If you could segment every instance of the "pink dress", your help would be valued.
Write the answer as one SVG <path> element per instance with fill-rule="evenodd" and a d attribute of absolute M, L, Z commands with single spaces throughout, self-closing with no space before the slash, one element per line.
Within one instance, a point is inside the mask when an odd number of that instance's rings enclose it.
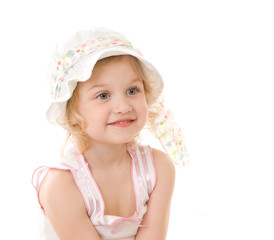
<path fill-rule="evenodd" d="M 47 167 L 43 166 L 36 169 L 33 175 L 33 184 L 36 189 L 38 196 L 39 187 L 50 168 L 70 170 L 74 178 L 75 183 L 82 195 L 86 208 L 89 217 L 101 238 L 101 239 L 106 240 L 118 239 L 121 240 L 133 240 L 141 223 L 143 217 L 147 210 L 147 202 L 156 184 L 156 172 L 151 148 L 148 146 L 139 146 L 135 145 L 127 150 L 131 157 L 131 178 L 136 200 L 136 209 L 134 213 L 131 217 L 127 218 L 109 215 L 104 215 L 104 211 L 105 207 L 103 198 L 95 180 L 92 175 L 86 162 L 83 155 L 78 153 L 75 147 L 70 148 L 65 155 L 56 166 Z M 43 218 L 42 231 L 43 239 L 48 240 L 59 240 L 47 217 L 43 209 L 44 214 Z"/>

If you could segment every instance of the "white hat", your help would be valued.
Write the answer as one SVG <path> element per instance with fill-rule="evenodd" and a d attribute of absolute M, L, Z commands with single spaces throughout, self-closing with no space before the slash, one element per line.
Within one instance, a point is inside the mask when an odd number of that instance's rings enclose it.
<path fill-rule="evenodd" d="M 153 89 L 157 88 L 161 93 L 163 89 L 163 81 L 160 75 L 153 65 L 144 59 L 140 51 L 136 48 L 121 34 L 105 29 L 99 28 L 95 28 L 91 30 L 78 32 L 69 38 L 61 47 L 57 48 L 51 63 L 50 68 L 51 104 L 46 115 L 48 121 L 54 124 L 64 123 L 67 100 L 71 98 L 73 92 L 77 85 L 77 82 L 85 82 L 91 77 L 92 71 L 97 61 L 111 56 L 124 55 L 130 55 L 139 59 L 145 76 L 153 82 Z"/>

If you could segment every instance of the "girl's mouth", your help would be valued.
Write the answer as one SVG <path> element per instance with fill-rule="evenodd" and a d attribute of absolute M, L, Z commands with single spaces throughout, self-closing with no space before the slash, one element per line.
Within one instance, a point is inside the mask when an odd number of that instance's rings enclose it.
<path fill-rule="evenodd" d="M 125 128 L 131 126 L 135 120 L 131 119 L 123 119 L 113 122 L 109 123 L 108 125 L 112 126 Z"/>

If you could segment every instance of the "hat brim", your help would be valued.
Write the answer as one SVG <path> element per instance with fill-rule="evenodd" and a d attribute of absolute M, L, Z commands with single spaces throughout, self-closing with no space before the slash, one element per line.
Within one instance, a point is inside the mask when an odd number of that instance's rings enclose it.
<path fill-rule="evenodd" d="M 60 125 L 64 127 L 65 114 L 67 102 L 71 97 L 75 88 L 76 88 L 78 82 L 83 82 L 87 81 L 91 77 L 93 69 L 97 61 L 109 57 L 113 56 L 126 55 L 130 55 L 137 58 L 140 62 L 145 75 L 149 79 L 151 79 L 154 84 L 153 89 L 157 88 L 161 92 L 163 88 L 163 81 L 161 76 L 154 66 L 149 62 L 143 58 L 141 54 L 135 49 L 131 49 L 127 47 L 123 46 L 116 46 L 112 47 L 101 49 L 84 56 L 72 66 L 66 74 L 62 82 L 62 97 L 57 99 L 53 99 L 47 111 L 46 116 L 47 119 L 50 123 Z"/>

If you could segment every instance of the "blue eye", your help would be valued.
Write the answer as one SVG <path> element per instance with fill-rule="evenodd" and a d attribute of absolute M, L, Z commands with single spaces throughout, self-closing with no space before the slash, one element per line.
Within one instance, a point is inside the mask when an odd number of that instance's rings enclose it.
<path fill-rule="evenodd" d="M 96 98 L 104 100 L 105 99 L 109 98 L 109 94 L 107 93 L 103 93 L 99 94 Z"/>
<path fill-rule="evenodd" d="M 138 92 L 137 88 L 132 88 L 128 90 L 127 91 L 127 95 L 134 95 Z"/>

